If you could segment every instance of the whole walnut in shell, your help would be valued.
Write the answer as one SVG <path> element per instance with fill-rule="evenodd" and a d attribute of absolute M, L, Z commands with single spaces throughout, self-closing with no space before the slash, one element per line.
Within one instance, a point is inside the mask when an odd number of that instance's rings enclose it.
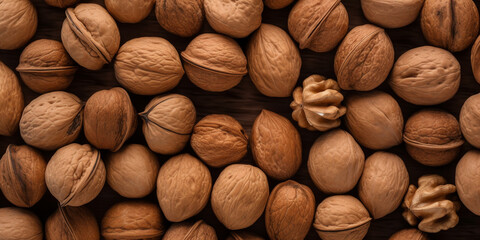
<path fill-rule="evenodd" d="M 30 145 L 45 150 L 54 150 L 73 142 L 79 136 L 83 120 L 83 102 L 76 96 L 70 93 L 59 91 L 42 94 L 30 102 L 25 108 L 19 124 L 20 128 L 20 133 L 24 141 Z"/>
<path fill-rule="evenodd" d="M 5 198 L 18 207 L 31 207 L 37 203 L 43 196 L 46 190 L 45 179 L 45 174 L 46 162 L 41 154 L 34 149 L 26 145 L 18 146 L 10 144 L 7 148 L 5 153 L 0 161 L 0 188 Z"/>
<path fill-rule="evenodd" d="M 196 120 L 196 113 L 195 108 L 190 99 L 182 95 L 176 94 L 168 94 L 170 95 L 160 96 L 155 98 L 148 104 L 143 112 L 139 114 L 143 120 L 143 133 L 150 149 L 155 152 L 166 155 L 174 154 L 179 152 L 184 148 L 188 141 Z"/>
<path fill-rule="evenodd" d="M 480 116 L 480 94 L 476 94 L 469 97 L 464 103 L 461 109 L 459 119 L 460 127 L 463 135 L 468 142 L 476 148 L 480 148 L 480 122 L 477 116 Z"/>
<path fill-rule="evenodd" d="M 167 219 L 172 222 L 180 222 L 200 213 L 207 204 L 209 199 L 212 186 L 212 180 L 209 169 L 198 159 L 188 154 L 182 154 L 173 157 L 163 164 L 158 175 L 157 184 L 157 197 L 162 211 Z"/>
<path fill-rule="evenodd" d="M 265 0 L 264 3 L 268 8 L 273 9 L 280 9 L 286 7 L 291 4 L 294 0 Z"/>
<path fill-rule="evenodd" d="M 277 185 L 272 191 L 269 197 L 265 211 L 265 222 L 267 233 L 271 239 L 284 240 L 303 240 L 307 235 L 312 223 L 315 211 L 315 198 L 313 193 L 309 187 L 298 183 L 292 180 L 288 180 Z"/>
<path fill-rule="evenodd" d="M 143 37 L 130 40 L 121 47 L 116 57 L 114 68 L 117 81 L 128 90 L 133 93 L 143 95 L 153 95 L 162 93 L 173 89 L 180 81 L 184 73 L 181 61 L 178 53 L 174 46 L 164 38 L 156 37 Z"/>
<path fill-rule="evenodd" d="M 72 58 L 80 65 L 90 70 L 99 70 L 106 64 L 110 63 L 120 47 L 120 34 L 115 21 L 103 7 L 97 4 L 87 3 L 82 3 L 73 8 L 66 9 L 66 18 L 63 24 L 61 32 L 61 37 L 65 48 Z"/>
<path fill-rule="evenodd" d="M 417 47 L 406 52 L 399 57 L 394 66 L 390 78 L 389 83 L 393 91 L 400 97 L 406 101 L 418 105 L 435 105 L 446 101 L 452 98 L 460 87 L 461 73 L 460 65 L 456 58 L 449 52 L 439 48 L 428 46 Z"/>
<path fill-rule="evenodd" d="M 240 164 L 233 164 L 225 168 L 220 174 L 213 187 L 211 197 L 211 203 L 213 211 L 219 221 L 227 228 L 231 230 L 236 230 L 246 228 L 254 224 L 262 214 L 266 206 L 269 194 L 269 187 L 267 177 L 259 168 L 250 165 Z"/>
<path fill-rule="evenodd" d="M 152 151 L 143 145 L 135 144 L 131 144 L 125 146 L 118 151 L 108 155 L 106 163 L 106 180 L 110 187 L 122 196 L 128 198 L 141 198 L 146 196 L 152 192 L 155 188 L 158 174 L 160 167 L 157 157 Z"/>
<path fill-rule="evenodd" d="M 234 231 L 230 233 L 230 235 L 225 239 L 228 240 L 265 240 L 265 239 L 254 234 L 249 232 L 243 231 Z"/>
<path fill-rule="evenodd" d="M 371 22 L 377 25 L 387 28 L 398 28 L 406 26 L 415 21 L 421 10 L 423 6 L 424 0 L 387 0 L 389 1 L 381 0 L 361 0 L 361 6 L 364 14 L 367 19 Z"/>
<path fill-rule="evenodd" d="M 198 220 L 196 223 L 191 222 L 173 223 L 170 227 L 166 232 L 162 240 L 171 240 L 186 239 L 184 240 L 190 239 L 195 240 L 193 239 L 204 240 L 217 240 L 217 236 L 214 228 L 209 225 L 202 220 Z"/>
<path fill-rule="evenodd" d="M 389 240 L 428 240 L 427 235 L 424 233 L 414 228 L 410 229 L 404 229 L 400 231 L 397 232 L 390 237 Z"/>
<path fill-rule="evenodd" d="M 394 49 L 391 41 L 389 37 L 383 29 L 370 24 L 365 24 L 354 28 L 348 33 L 338 48 L 335 56 L 334 67 L 338 82 L 341 88 L 345 90 L 369 91 L 374 89 L 383 83 L 389 74 L 394 62 Z"/>
<path fill-rule="evenodd" d="M 47 220 L 45 226 L 45 231 L 46 239 L 51 240 L 75 240 L 79 239 L 98 240 L 100 239 L 98 224 L 95 217 L 89 209 L 85 207 L 71 207 L 59 207 Z"/>
<path fill-rule="evenodd" d="M 315 141 L 310 150 L 307 166 L 309 174 L 314 183 L 322 192 L 338 194 L 346 193 L 354 188 L 361 176 L 364 168 L 365 157 L 361 148 L 351 135 L 347 132 L 341 129 L 335 129 L 322 135 Z"/>
<path fill-rule="evenodd" d="M 204 0 L 156 0 L 156 5 L 155 12 L 157 20 L 162 28 L 176 35 L 183 37 L 191 37 L 200 31 L 203 25 L 205 12 L 204 11 Z"/>
<path fill-rule="evenodd" d="M 60 8 L 64 8 L 68 6 L 74 5 L 78 0 L 45 0 L 46 3 L 51 6 Z"/>
<path fill-rule="evenodd" d="M 43 228 L 42 223 L 37 216 L 33 213 L 27 210 L 19 208 L 9 207 L 0 208 L 0 235 L 2 240 L 43 240 Z"/>
<path fill-rule="evenodd" d="M 0 135 L 7 136 L 12 136 L 16 132 L 22 113 L 24 106 L 24 102 L 22 90 L 17 77 L 16 77 L 15 73 L 2 62 L 0 60 Z"/>
<path fill-rule="evenodd" d="M 402 142 L 402 134 L 404 123 L 401 109 L 396 100 L 388 94 L 380 91 L 371 91 L 373 92 L 355 93 L 350 95 L 346 100 L 346 106 L 348 110 L 344 119 L 349 131 L 358 142 L 365 147 L 376 150 L 381 149 L 386 149 L 397 145 Z"/>
<path fill-rule="evenodd" d="M 473 43 L 479 32 L 479 15 L 478 10 L 474 1 L 470 0 L 440 1 L 438 0 L 425 0 L 425 2 L 421 14 L 421 26 L 423 34 L 426 39 L 430 44 L 447 49 L 452 52 L 458 52 L 464 50 Z"/>
<path fill-rule="evenodd" d="M 137 23 L 141 21 L 147 17 L 153 9 L 156 0 L 105 0 L 105 5 L 110 14 L 118 21 L 124 23 Z"/>
<path fill-rule="evenodd" d="M 45 179 L 47 187 L 52 195 L 59 201 L 61 207 L 68 206 L 81 206 L 93 200 L 101 191 L 105 182 L 106 174 L 104 163 L 100 157 L 100 152 L 87 144 L 83 145 L 72 143 L 57 150 L 48 163 L 45 172 Z"/>
<path fill-rule="evenodd" d="M 302 144 L 300 136 L 296 128 L 292 125 L 290 121 L 284 117 L 268 110 L 263 110 L 257 117 L 252 127 L 251 139 L 250 141 L 253 157 L 257 165 L 269 176 L 277 180 L 285 180 L 295 175 L 301 165 L 302 159 Z"/>
<path fill-rule="evenodd" d="M 304 49 L 307 48 L 316 52 L 327 52 L 333 50 L 344 37 L 348 30 L 349 18 L 346 9 L 340 0 L 299 0 L 294 6 L 291 11 L 288 18 L 288 28 L 291 35 L 299 44 L 300 49 Z"/>
<path fill-rule="evenodd" d="M 461 158 L 456 167 L 455 182 L 457 189 L 458 195 L 461 201 L 467 208 L 469 210 L 475 214 L 480 216 L 480 198 L 477 196 L 480 196 L 480 187 L 478 183 L 480 180 L 480 176 L 478 173 L 480 170 L 480 152 L 476 150 L 469 151 Z"/>
<path fill-rule="evenodd" d="M 231 116 L 219 114 L 212 114 L 206 116 L 195 125 L 191 139 L 191 145 L 196 154 L 208 165 L 214 167 L 220 167 L 240 161 L 244 157 L 247 152 L 248 144 L 248 138 L 241 124 Z"/>
<path fill-rule="evenodd" d="M 102 90 L 95 93 L 86 101 L 84 112 L 84 132 L 85 136 L 90 143 L 97 148 L 102 149 L 107 149 L 114 152 L 119 150 L 127 139 L 132 136 L 135 131 L 137 124 L 137 117 L 135 109 L 128 94 L 123 88 L 116 87 L 108 90 Z"/>
<path fill-rule="evenodd" d="M 42 39 L 31 43 L 24 49 L 20 57 L 20 63 L 16 69 L 20 74 L 23 81 L 29 88 L 38 93 L 43 93 L 53 91 L 66 89 L 71 83 L 78 68 L 73 61 L 64 48 L 62 43 L 58 41 L 46 39 Z"/>
<path fill-rule="evenodd" d="M 249 76 L 256 87 L 262 94 L 271 97 L 287 97 L 291 95 L 292 91 L 295 86 L 299 76 L 302 62 L 298 48 L 287 33 L 280 28 L 269 24 L 262 24 L 258 30 L 251 37 L 247 47 L 247 56 Z"/>
<path fill-rule="evenodd" d="M 219 92 L 225 91 L 232 88 L 238 84 L 247 72 L 247 60 L 240 46 L 232 39 L 223 35 L 212 33 L 205 33 L 198 36 L 191 41 L 185 50 L 181 54 L 184 64 L 185 71 L 190 81 L 200 88 L 206 91 Z"/>
<path fill-rule="evenodd" d="M 328 197 L 318 205 L 315 216 L 315 220 L 313 226 L 319 236 L 323 240 L 338 240 L 345 239 L 352 240 L 360 240 L 364 238 L 368 231 L 371 219 L 367 210 L 358 199 L 348 195 L 338 195 L 334 196 Z"/>
<path fill-rule="evenodd" d="M 293 93 L 293 100 L 290 106 L 293 109 L 292 118 L 297 121 L 300 127 L 313 131 L 326 131 L 340 126 L 341 122 L 340 117 L 346 114 L 346 108 L 340 104 L 344 98 L 340 92 L 340 88 L 335 80 L 329 79 L 319 75 L 312 75 L 303 81 L 303 87 L 297 87 Z"/>
<path fill-rule="evenodd" d="M 13 50 L 24 46 L 34 35 L 36 31 L 38 23 L 37 12 L 34 5 L 32 4 L 30 0 L 5 0 L 0 2 L 0 12 L 2 13 L 0 16 L 0 50 Z"/>
<path fill-rule="evenodd" d="M 161 211 L 157 204 L 147 202 L 135 201 L 128 202 L 124 202 L 118 203 L 109 208 L 103 217 L 101 224 L 101 234 L 106 240 L 127 239 L 137 239 L 160 240 L 162 235 L 164 234 L 164 224 Z"/>
<path fill-rule="evenodd" d="M 205 15 L 208 22 L 215 31 L 229 36 L 235 38 L 242 38 L 246 37 L 260 26 L 262 19 L 262 14 L 264 5 L 262 0 L 204 0 Z"/>

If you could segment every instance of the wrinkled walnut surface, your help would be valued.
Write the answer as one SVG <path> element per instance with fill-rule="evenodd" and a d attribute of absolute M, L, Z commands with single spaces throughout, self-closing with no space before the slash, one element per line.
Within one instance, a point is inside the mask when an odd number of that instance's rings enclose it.
<path fill-rule="evenodd" d="M 29 211 L 21 208 L 8 207 L 4 208 L 0 208 L 0 238 L 3 240 L 43 240 L 43 228 L 42 224 L 40 220 L 36 215 Z"/>

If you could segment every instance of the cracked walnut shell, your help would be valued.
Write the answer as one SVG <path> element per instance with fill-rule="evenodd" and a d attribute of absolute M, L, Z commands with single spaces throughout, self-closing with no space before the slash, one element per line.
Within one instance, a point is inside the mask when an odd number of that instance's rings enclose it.
<path fill-rule="evenodd" d="M 388 240 L 428 240 L 428 239 L 426 234 L 414 228 L 410 229 L 404 229 L 393 234 Z"/>
<path fill-rule="evenodd" d="M 37 29 L 38 21 L 37 12 L 35 7 L 30 0 L 4 0 L 0 2 L 0 50 L 12 50 L 17 49 L 25 45 L 34 35 Z"/>
<path fill-rule="evenodd" d="M 424 4 L 424 0 L 361 0 L 361 6 L 364 14 L 367 19 L 371 22 L 377 25 L 387 28 L 398 28 L 406 26 L 415 21 L 420 12 Z"/>
<path fill-rule="evenodd" d="M 137 23 L 148 17 L 154 6 L 156 0 L 105 0 L 105 5 L 110 14 L 118 21 L 124 23 Z"/>
<path fill-rule="evenodd" d="M 24 106 L 24 102 L 22 90 L 18 79 L 13 71 L 0 61 L 0 135 L 7 136 L 12 136 L 16 132 L 22 113 Z"/>
<path fill-rule="evenodd" d="M 480 180 L 480 175 L 478 174 L 480 170 L 480 152 L 476 150 L 469 151 L 461 158 L 456 167 L 455 182 L 457 189 L 458 195 L 461 201 L 467 208 L 469 210 L 475 214 L 480 216 L 480 198 L 477 196 L 480 196 L 480 187 L 478 183 Z"/>
<path fill-rule="evenodd" d="M 205 12 L 204 9 L 204 0 L 156 0 L 155 14 L 160 26 L 169 32 L 182 37 L 191 37 L 200 31 L 203 26 Z"/>
<path fill-rule="evenodd" d="M 45 224 L 45 231 L 46 239 L 51 240 L 76 240 L 80 239 L 99 240 L 100 236 L 98 225 L 95 217 L 89 209 L 85 207 L 72 207 L 68 206 L 66 207 L 60 207 L 51 215 L 50 215 Z"/>
<path fill-rule="evenodd" d="M 181 239 L 188 240 L 217 240 L 217 236 L 214 228 L 209 225 L 202 220 L 199 220 L 195 223 L 191 222 L 173 223 L 167 231 L 162 239 L 163 240 L 177 240 Z"/>
<path fill-rule="evenodd" d="M 32 212 L 28 210 L 20 208 L 10 207 L 6 207 L 4 208 L 0 208 L 0 235 L 2 240 L 43 240 L 43 228 L 42 223 L 38 217 Z"/>

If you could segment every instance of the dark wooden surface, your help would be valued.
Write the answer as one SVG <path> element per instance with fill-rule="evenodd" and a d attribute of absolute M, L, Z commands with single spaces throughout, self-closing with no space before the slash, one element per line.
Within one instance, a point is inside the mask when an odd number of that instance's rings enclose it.
<path fill-rule="evenodd" d="M 179 85 L 170 92 L 183 94 L 192 99 L 197 109 L 197 121 L 208 114 L 217 113 L 228 114 L 234 117 L 242 124 L 249 135 L 254 119 L 262 109 L 268 109 L 284 116 L 291 120 L 290 98 L 271 98 L 261 95 L 255 88 L 247 75 L 240 84 L 231 90 L 221 93 L 206 92 L 196 87 L 184 76 Z M 115 79 L 112 63 L 97 72 L 79 69 L 72 84 L 67 91 L 74 93 L 85 101 L 95 92 L 101 89 L 107 89 L 118 85 Z M 192 38 L 181 38 L 168 33 L 159 26 L 152 11 L 147 19 L 137 24 L 118 24 L 121 34 L 122 44 L 131 39 L 143 36 L 157 36 L 167 38 L 179 51 L 183 51 Z M 442 108 L 457 116 L 463 103 L 469 96 L 480 92 L 480 85 L 474 80 L 470 65 L 470 47 L 466 50 L 455 54 L 462 66 L 462 79 L 460 89 L 453 99 L 436 107 Z M 61 25 L 64 19 L 64 10 L 47 6 L 42 0 L 33 0 L 39 15 L 39 26 L 33 40 L 45 38 L 60 40 Z M 460 221 L 456 227 L 447 231 L 429 235 L 431 239 L 452 239 L 463 240 L 480 239 L 480 217 L 472 214 L 463 205 L 459 213 Z M 303 62 L 301 75 L 297 85 L 305 78 L 312 74 L 319 74 L 334 78 L 333 63 L 335 51 L 321 54 L 302 49 L 301 53 Z M 409 172 L 411 183 L 416 183 L 418 178 L 425 174 L 438 174 L 444 176 L 450 183 L 454 183 L 455 167 L 458 159 L 446 166 L 436 168 L 423 166 L 410 158 L 402 145 L 387 150 L 401 156 L 404 160 Z M 418 20 L 406 27 L 387 31 L 394 44 L 396 58 L 409 49 L 426 44 L 421 32 Z M 381 219 L 373 221 L 365 239 L 372 240 L 388 239 L 393 233 L 410 226 L 402 219 L 400 207 L 393 213 Z M 303 147 L 303 162 L 301 168 L 293 179 L 311 187 L 316 197 L 317 204 L 326 197 L 313 184 L 308 174 L 306 166 L 309 150 L 314 141 L 321 133 L 298 129 L 302 137 Z M 107 209 L 115 203 L 127 200 L 118 195 L 106 184 L 100 195 L 87 205 L 95 214 L 99 222 Z M 265 8 L 262 22 L 274 24 L 287 30 L 287 19 L 291 6 L 277 11 Z M 350 19 L 350 29 L 355 26 L 367 23 L 362 13 L 359 0 L 344 0 Z M 54 198 L 47 192 L 41 201 L 31 209 L 44 221 L 55 209 L 57 204 Z M 224 239 L 229 232 L 216 220 L 209 203 L 206 208 L 192 219 L 203 219 L 215 228 L 220 239 Z M 18 60 L 22 49 L 12 51 L 0 51 L 0 60 L 13 69 L 18 65 Z M 388 85 L 384 84 L 378 88 L 393 95 L 401 105 L 405 119 L 421 108 L 405 102 L 394 95 Z M 24 144 L 18 133 L 12 137 L 0 136 L 0 151 L 2 155 L 9 143 Z M 130 94 L 137 111 L 141 111 L 153 96 L 141 96 Z M 266 237 L 263 216 L 248 230 Z M 139 126 L 134 136 L 126 143 L 145 143 Z M 38 95 L 22 84 L 26 104 Z M 12 206 L 0 193 L 0 207 Z M 306 239 L 320 239 L 312 228 Z M 210 169 L 214 181 L 222 169 Z M 250 151 L 242 162 L 253 164 Z M 144 200 L 156 202 L 156 197 L 153 192 Z M 206 22 L 202 32 L 213 32 Z M 248 39 L 238 39 L 244 49 Z M 87 143 L 82 134 L 76 142 Z M 463 148 L 462 154 L 471 148 L 467 143 Z M 54 152 L 44 152 L 47 160 Z M 270 180 L 270 188 L 274 187 L 278 182 Z M 364 148 L 367 157 L 374 152 Z M 162 163 L 170 156 L 159 156 Z M 357 188 L 348 193 L 357 196 Z M 96 2 L 104 5 L 102 0 L 81 2 Z M 189 146 L 183 151 L 193 153 Z"/>

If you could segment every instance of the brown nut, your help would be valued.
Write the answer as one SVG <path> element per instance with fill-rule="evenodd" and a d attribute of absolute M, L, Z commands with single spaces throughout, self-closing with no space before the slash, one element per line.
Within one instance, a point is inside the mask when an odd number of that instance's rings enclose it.
<path fill-rule="evenodd" d="M 174 154 L 179 152 L 184 148 L 188 141 L 196 120 L 196 113 L 195 108 L 190 99 L 182 95 L 176 94 L 168 94 L 170 95 L 160 96 L 155 98 L 148 104 L 143 112 L 139 114 L 144 122 L 143 127 L 143 132 L 147 143 L 150 149 L 155 152 L 166 155 Z"/>
<path fill-rule="evenodd" d="M 138 201 L 132 201 L 128 202 L 124 202 L 118 203 L 109 208 L 103 217 L 101 224 L 101 235 L 107 240 L 115 240 L 119 239 L 126 240 L 144 239 L 153 240 L 160 240 L 162 235 L 164 234 L 164 224 L 161 211 L 157 204 Z"/>
<path fill-rule="evenodd" d="M 4 63 L 0 61 L 0 135 L 7 136 L 12 136 L 16 132 L 22 113 L 24 106 L 24 102 L 22 90 L 18 80 L 14 72 L 7 67 Z"/>
<path fill-rule="evenodd" d="M 7 148 L 5 153 L 0 161 L 0 188 L 5 198 L 18 207 L 31 207 L 37 203 L 43 196 L 46 190 L 45 179 L 45 174 L 46 162 L 41 154 L 34 149 L 26 145 L 18 146 L 10 144 Z"/>
<path fill-rule="evenodd" d="M 395 211 L 400 205 L 407 190 L 409 182 L 409 175 L 406 167 L 402 159 L 395 154 L 384 152 L 376 152 L 367 158 L 362 176 L 360 179 L 358 187 L 359 197 L 374 219 L 379 219 Z"/>
<path fill-rule="evenodd" d="M 471 56 L 470 61 L 471 59 L 471 65 L 474 76 L 477 82 L 480 83 L 480 36 L 475 42 L 472 47 L 471 52 Z"/>
<path fill-rule="evenodd" d="M 59 207 L 47 220 L 45 226 L 45 231 L 46 239 L 51 240 L 75 240 L 79 239 L 98 240 L 100 239 L 100 235 L 98 225 L 95 217 L 87 207 Z"/>
<path fill-rule="evenodd" d="M 0 235 L 3 240 L 43 240 L 43 227 L 41 222 L 37 216 L 33 213 L 27 210 L 19 208 L 9 207 L 4 208 L 0 208 Z"/>
<path fill-rule="evenodd" d="M 456 167 L 455 182 L 457 189 L 458 195 L 461 201 L 469 210 L 475 214 L 480 216 L 480 198 L 477 196 L 480 196 L 480 187 L 478 183 L 480 180 L 480 176 L 478 173 L 480 170 L 480 152 L 476 150 L 469 151 L 461 158 Z"/>
<path fill-rule="evenodd" d="M 113 17 L 120 22 L 125 23 L 137 23 L 141 21 L 147 17 L 153 9 L 156 0 L 105 0 L 105 4 L 106 8 Z"/>
<path fill-rule="evenodd" d="M 397 145 L 402 142 L 402 134 L 404 123 L 401 109 L 396 100 L 388 94 L 380 91 L 371 91 L 373 92 L 355 93 L 349 96 L 346 100 L 346 106 L 348 110 L 344 119 L 349 131 L 358 142 L 365 147 L 376 150 L 389 148 Z"/>
<path fill-rule="evenodd" d="M 206 116 L 195 125 L 191 139 L 191 145 L 196 154 L 208 165 L 212 167 L 222 167 L 239 161 L 247 154 L 248 138 L 241 124 L 231 116 L 219 114 L 212 114 Z"/>
<path fill-rule="evenodd" d="M 174 46 L 164 38 L 156 37 L 143 37 L 130 40 L 121 47 L 116 57 L 114 68 L 117 81 L 124 87 L 132 93 L 143 95 L 153 95 L 162 93 L 173 89 L 180 81 L 184 73 L 181 61 L 178 53 Z"/>
<path fill-rule="evenodd" d="M 240 46 L 233 39 L 219 34 L 211 33 L 205 33 L 198 36 L 191 41 L 185 50 L 181 54 L 184 64 L 185 71 L 190 81 L 200 88 L 206 91 L 219 92 L 225 91 L 232 88 L 238 84 L 247 72 L 247 60 Z"/>
<path fill-rule="evenodd" d="M 293 109 L 292 118 L 297 121 L 300 127 L 313 131 L 326 131 L 340 126 L 341 122 L 340 117 L 346 114 L 346 108 L 340 104 L 344 98 L 340 91 L 338 84 L 335 80 L 329 79 L 319 75 L 312 75 L 303 81 L 303 87 L 297 87 L 293 93 L 293 100 L 290 106 Z"/>
<path fill-rule="evenodd" d="M 123 88 L 116 87 L 108 90 L 102 90 L 95 93 L 86 101 L 84 112 L 84 132 L 85 136 L 90 143 L 97 148 L 102 149 L 107 149 L 114 152 L 119 150 L 127 139 L 132 136 L 136 129 L 137 123 L 137 118 L 135 109 L 128 94 Z"/>
<path fill-rule="evenodd" d="M 358 199 L 348 195 L 338 195 L 334 196 L 328 197 L 318 205 L 313 226 L 322 240 L 362 240 L 367 233 L 370 225 L 371 219 L 367 210 Z"/>
<path fill-rule="evenodd" d="M 59 201 L 61 207 L 67 206 L 81 206 L 93 200 L 101 191 L 105 182 L 106 175 L 104 163 L 100 157 L 99 151 L 93 148 L 89 144 L 81 145 L 76 143 L 72 143 L 57 150 L 48 163 L 45 172 L 45 179 L 47 187 L 52 195 Z"/>
<path fill-rule="evenodd" d="M 458 52 L 464 50 L 473 43 L 479 32 L 479 14 L 475 3 L 471 0 L 425 0 L 425 2 L 421 14 L 421 26 L 423 34 L 426 39 L 430 44 L 447 49 L 452 52 Z"/>
<path fill-rule="evenodd" d="M 477 116 L 480 116 L 480 94 L 476 94 L 469 97 L 464 103 L 461 109 L 459 119 L 460 127 L 463 135 L 467 141 L 469 143 L 475 147 L 480 149 L 480 122 Z"/>
<path fill-rule="evenodd" d="M 288 180 L 288 181 L 278 184 L 272 191 L 269 197 L 265 211 L 265 224 L 268 235 L 271 239 L 282 240 L 303 240 L 307 235 L 312 223 L 315 211 L 315 198 L 313 193 L 309 187 L 298 183 L 292 180 Z"/>
<path fill-rule="evenodd" d="M 397 232 L 390 237 L 389 240 L 428 240 L 427 235 L 424 233 L 416 229 L 412 228 L 413 229 L 404 229 L 400 231 Z"/>
<path fill-rule="evenodd" d="M 302 159 L 302 144 L 300 136 L 296 128 L 292 125 L 290 121 L 284 117 L 273 112 L 264 109 L 257 117 L 252 127 L 252 130 L 250 143 L 254 159 L 257 165 L 269 176 L 277 180 L 285 180 L 295 175 L 301 165 Z"/>
<path fill-rule="evenodd" d="M 400 56 L 394 66 L 390 77 L 389 84 L 394 92 L 400 97 L 406 101 L 418 105 L 435 105 L 446 101 L 452 98 L 460 87 L 461 73 L 460 65 L 456 58 L 449 52 L 439 48 L 428 46 L 424 46 L 409 50 Z"/>
<path fill-rule="evenodd" d="M 71 83 L 78 68 L 65 50 L 61 42 L 53 40 L 43 39 L 32 42 L 24 49 L 20 57 L 20 63 L 16 69 L 20 74 L 23 81 L 29 88 L 38 93 L 42 93 L 66 89 Z"/>
<path fill-rule="evenodd" d="M 371 22 L 377 25 L 387 28 L 398 28 L 406 26 L 415 21 L 421 10 L 423 6 L 424 0 L 399 0 L 394 1 L 374 0 L 361 0 L 361 6 L 364 14 L 367 19 Z"/>
<path fill-rule="evenodd" d="M 117 152 L 108 155 L 106 163 L 106 172 L 107 182 L 111 188 L 122 196 L 128 198 L 142 198 L 148 195 L 155 189 L 156 181 L 160 167 L 157 157 L 152 151 L 143 145 L 135 144 L 131 144 L 125 146 Z"/>
<path fill-rule="evenodd" d="M 110 63 L 120 47 L 120 34 L 115 21 L 103 7 L 97 4 L 87 3 L 82 3 L 73 8 L 66 9 L 66 18 L 62 25 L 61 36 L 64 47 L 73 59 L 80 65 L 90 70 L 99 70 L 106 64 Z"/>
<path fill-rule="evenodd" d="M 243 231 L 233 231 L 235 232 L 231 232 L 229 236 L 225 239 L 228 240 L 265 240 L 265 239 L 254 234 L 249 232 Z"/>
<path fill-rule="evenodd" d="M 269 195 L 269 189 L 267 177 L 259 168 L 250 165 L 240 164 L 234 164 L 228 166 L 221 172 L 214 185 L 211 196 L 211 203 L 213 211 L 219 221 L 227 228 L 231 230 L 236 230 L 246 228 L 254 224 L 259 217 L 263 214 Z"/>
<path fill-rule="evenodd" d="M 200 213 L 207 204 L 209 199 L 212 187 L 212 180 L 209 169 L 198 159 L 188 154 L 182 154 L 173 157 L 163 164 L 158 175 L 157 184 L 157 197 L 162 211 L 167 219 L 172 222 L 180 222 Z"/>
<path fill-rule="evenodd" d="M 70 93 L 59 91 L 42 94 L 30 102 L 25 108 L 19 124 L 21 136 L 26 143 L 32 146 L 45 150 L 54 150 L 73 142 L 79 135 L 81 130 L 83 119 L 83 102 L 76 96 Z"/>
<path fill-rule="evenodd" d="M 235 38 L 242 38 L 246 37 L 260 26 L 262 21 L 262 14 L 264 5 L 262 0 L 204 0 L 205 15 L 208 22 L 215 31 L 229 36 Z"/>
<path fill-rule="evenodd" d="M 266 6 L 271 9 L 280 9 L 286 7 L 291 4 L 294 0 L 266 0 L 264 1 Z"/>
<path fill-rule="evenodd" d="M 289 15 L 288 20 L 288 28 L 291 35 L 299 44 L 300 49 L 304 49 L 307 48 L 316 52 L 327 52 L 333 50 L 344 37 L 348 30 L 349 18 L 346 9 L 340 0 L 299 0 L 294 6 Z"/>
<path fill-rule="evenodd" d="M 335 55 L 334 66 L 335 73 L 340 87 L 345 90 L 369 91 L 374 89 L 383 83 L 389 74 L 394 62 L 394 49 L 390 39 L 383 29 L 370 24 L 365 24 L 354 28 L 348 33 L 340 45 Z"/>
<path fill-rule="evenodd" d="M 364 154 L 361 148 L 351 135 L 347 132 L 341 129 L 335 129 L 322 135 L 315 141 L 310 150 L 307 166 L 309 174 L 314 183 L 322 192 L 330 194 L 340 194 L 348 192 L 354 188 L 361 176 L 364 168 L 365 158 Z"/>
<path fill-rule="evenodd" d="M 426 109 L 415 113 L 406 121 L 404 132 L 403 139 L 406 144 L 406 149 L 412 158 L 425 165 L 430 166 L 439 166 L 447 164 L 454 160 L 460 151 L 464 141 L 461 132 L 459 124 L 455 117 L 449 113 L 442 110 L 432 109 Z"/>
<path fill-rule="evenodd" d="M 214 228 L 207 224 L 203 220 L 199 220 L 195 223 L 191 222 L 173 223 L 170 227 L 166 232 L 162 240 L 176 240 L 180 239 L 189 240 L 217 240 L 217 236 Z"/>
<path fill-rule="evenodd" d="M 204 12 L 204 0 L 156 0 L 156 5 L 155 12 L 157 20 L 161 26 L 163 28 L 169 32 L 182 37 L 190 37 L 194 35 L 200 31 L 203 25 L 204 17 L 205 13 Z"/>
<path fill-rule="evenodd" d="M 4 1 L 0 2 L 0 12 L 2 13 L 0 16 L 0 50 L 13 50 L 24 46 L 34 35 L 36 31 L 38 23 L 37 12 L 34 5 L 32 4 L 30 0 L 12 0 L 8 1 Z"/>
<path fill-rule="evenodd" d="M 46 3 L 51 6 L 60 8 L 64 8 L 68 6 L 74 5 L 78 0 L 45 0 Z"/>

